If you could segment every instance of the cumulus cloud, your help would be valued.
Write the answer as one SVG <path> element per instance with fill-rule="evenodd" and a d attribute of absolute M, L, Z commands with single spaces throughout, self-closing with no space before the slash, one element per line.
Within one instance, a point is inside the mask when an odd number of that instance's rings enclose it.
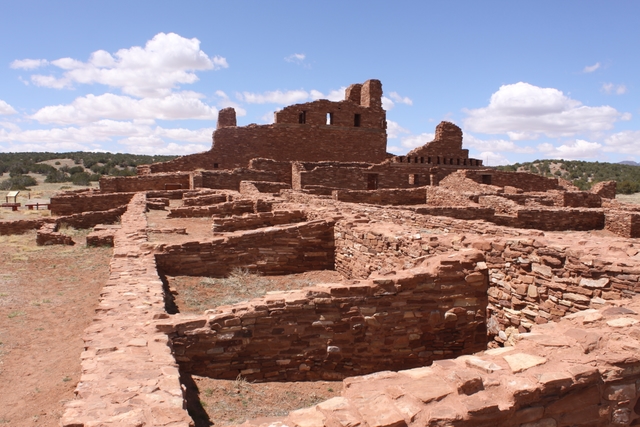
<path fill-rule="evenodd" d="M 509 152 L 531 154 L 535 152 L 534 148 L 527 146 L 521 146 L 509 140 L 499 139 L 492 139 L 486 140 L 480 139 L 466 132 L 463 137 L 463 145 L 468 148 L 472 148 L 478 151 L 487 152 Z"/>
<path fill-rule="evenodd" d="M 153 121 L 139 120 L 133 121 L 101 120 L 84 126 L 72 126 L 59 128 L 22 130 L 16 124 L 0 127 L 0 141 L 6 151 L 104 151 L 100 143 L 110 143 L 122 138 L 119 142 L 127 146 L 129 152 L 152 154 L 185 154 L 208 150 L 211 145 L 211 135 L 215 128 L 204 128 L 195 130 L 179 128 L 165 128 L 154 125 Z M 136 146 L 137 141 L 141 146 Z"/>
<path fill-rule="evenodd" d="M 50 75 L 32 75 L 31 80 L 35 85 L 56 88 L 72 87 L 76 84 L 92 84 L 97 83 L 119 88 L 127 94 L 139 97 L 159 97 L 166 96 L 180 84 L 189 84 L 199 80 L 194 71 L 227 68 L 228 64 L 225 58 L 218 56 L 210 57 L 200 49 L 200 42 L 197 38 L 188 39 L 174 33 L 159 33 L 146 43 L 144 47 L 136 46 L 126 49 L 120 49 L 113 55 L 103 50 L 94 51 L 86 63 L 72 58 L 61 58 L 50 62 L 50 64 L 64 71 L 61 77 Z M 46 60 L 19 60 L 12 63 L 13 68 L 34 68 L 47 64 Z"/>
<path fill-rule="evenodd" d="M 390 92 L 389 97 L 396 103 L 400 103 L 408 105 L 413 105 L 413 101 L 408 97 L 404 97 L 400 96 L 397 92 Z"/>
<path fill-rule="evenodd" d="M 402 134 L 410 134 L 409 130 L 402 127 L 396 122 L 395 121 L 387 120 L 387 134 L 389 139 L 393 139 L 397 138 Z"/>
<path fill-rule="evenodd" d="M 424 133 L 417 135 L 413 135 L 401 138 L 401 146 L 407 148 L 412 149 L 423 145 L 433 140 L 435 136 L 435 133 Z"/>
<path fill-rule="evenodd" d="M 310 93 L 304 90 L 292 90 L 284 92 L 279 90 L 274 91 L 269 91 L 261 94 L 248 92 L 237 93 L 236 96 L 240 101 L 252 104 L 264 104 L 269 103 L 285 105 L 300 103 L 312 99 Z"/>
<path fill-rule="evenodd" d="M 218 99 L 217 104 L 216 102 L 217 107 L 221 109 L 231 107 L 236 111 L 236 116 L 240 117 L 242 116 L 246 116 L 246 110 L 237 103 L 231 100 L 225 92 L 221 90 L 216 90 L 215 95 Z"/>
<path fill-rule="evenodd" d="M 622 84 L 617 85 L 612 83 L 603 83 L 602 88 L 601 86 L 601 91 L 607 94 L 614 94 L 621 95 L 626 93 L 627 89 L 626 85 Z"/>
<path fill-rule="evenodd" d="M 29 70 L 41 67 L 47 65 L 49 61 L 42 59 L 24 59 L 22 60 L 15 60 L 11 62 L 10 67 L 14 69 L 24 69 Z"/>
<path fill-rule="evenodd" d="M 598 62 L 593 65 L 589 66 L 585 66 L 583 70 L 584 73 L 591 73 L 595 71 L 601 67 L 601 63 L 599 62 Z"/>
<path fill-rule="evenodd" d="M 637 155 L 640 151 L 640 131 L 627 130 L 620 132 L 614 134 L 605 139 L 605 148 L 602 150 L 608 152 L 627 153 Z"/>
<path fill-rule="evenodd" d="M 483 165 L 488 166 L 493 166 L 508 165 L 514 163 L 499 153 L 491 151 L 483 151 L 478 155 L 474 157 L 479 159 L 483 161 Z"/>
<path fill-rule="evenodd" d="M 87 123 L 102 119 L 159 119 L 166 120 L 189 119 L 217 120 L 217 109 L 204 103 L 200 100 L 201 94 L 186 91 L 168 95 L 160 99 L 152 98 L 137 99 L 130 97 L 107 93 L 100 95 L 91 94 L 77 98 L 70 104 L 43 107 L 30 117 L 42 123 L 57 123 L 62 124 Z"/>
<path fill-rule="evenodd" d="M 577 139 L 573 141 L 559 146 L 554 146 L 549 143 L 544 143 L 537 146 L 538 150 L 547 156 L 552 158 L 575 159 L 598 158 L 601 152 L 602 144 L 595 142 L 590 142 L 585 140 Z"/>
<path fill-rule="evenodd" d="M 543 135 L 551 137 L 570 136 L 583 132 L 597 132 L 612 129 L 615 122 L 619 120 L 628 120 L 631 116 L 627 113 L 620 113 L 614 108 L 609 106 L 591 107 L 582 105 L 582 103 L 567 96 L 555 88 L 541 88 L 524 82 L 520 82 L 515 84 L 503 85 L 492 95 L 488 106 L 477 109 L 464 109 L 468 117 L 464 121 L 465 127 L 471 131 L 490 134 L 507 134 L 511 140 L 536 139 Z"/>
<path fill-rule="evenodd" d="M 16 114 L 17 112 L 13 107 L 6 102 L 2 100 L 0 100 L 0 115 L 7 115 Z"/>

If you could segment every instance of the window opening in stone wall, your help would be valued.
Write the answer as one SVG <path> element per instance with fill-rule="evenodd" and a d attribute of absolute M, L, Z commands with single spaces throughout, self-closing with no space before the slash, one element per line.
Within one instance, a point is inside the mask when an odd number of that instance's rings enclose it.
<path fill-rule="evenodd" d="M 492 183 L 492 176 L 490 175 L 482 175 L 482 183 L 487 185 L 491 185 Z"/>
<path fill-rule="evenodd" d="M 367 174 L 367 189 L 370 190 L 377 190 L 378 188 L 378 174 Z"/>
<path fill-rule="evenodd" d="M 326 117 L 326 124 L 329 125 L 333 125 L 333 113 L 329 112 Z"/>
<path fill-rule="evenodd" d="M 428 164 L 432 163 L 431 158 L 432 157 L 428 157 L 427 159 L 427 163 L 430 163 Z"/>
<path fill-rule="evenodd" d="M 361 125 L 361 115 L 359 114 L 355 114 L 354 119 L 354 127 L 360 127 Z"/>
<path fill-rule="evenodd" d="M 305 124 L 306 122 L 306 111 L 303 111 L 299 113 L 299 124 Z"/>
<path fill-rule="evenodd" d="M 424 157 L 420 157 L 420 163 L 424 163 Z"/>
<path fill-rule="evenodd" d="M 409 174 L 409 180 L 408 178 L 409 185 L 412 185 L 419 186 L 419 174 Z"/>
<path fill-rule="evenodd" d="M 440 164 L 441 162 L 441 161 L 440 157 L 437 157 L 437 164 Z"/>
<path fill-rule="evenodd" d="M 418 157 L 416 157 L 418 156 L 414 157 L 414 163 L 418 163 Z"/>
<path fill-rule="evenodd" d="M 214 169 L 215 169 L 219 168 L 219 164 L 218 163 L 214 163 L 213 165 Z"/>

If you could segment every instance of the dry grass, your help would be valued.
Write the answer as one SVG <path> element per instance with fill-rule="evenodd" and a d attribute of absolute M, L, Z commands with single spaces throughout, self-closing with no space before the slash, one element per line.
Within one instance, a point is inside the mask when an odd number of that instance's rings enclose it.
<path fill-rule="evenodd" d="M 636 204 L 640 204 L 640 193 L 636 193 L 627 195 L 623 194 L 618 194 L 616 197 L 617 200 L 626 203 Z"/>
<path fill-rule="evenodd" d="M 262 276 L 241 268 L 237 268 L 226 278 L 197 278 L 184 276 L 168 277 L 169 285 L 177 294 L 176 302 L 181 313 L 201 313 L 205 310 L 214 308 L 219 306 L 228 305 L 260 297 L 271 291 L 283 291 L 301 289 L 319 283 L 340 280 L 339 274 L 335 272 L 323 272 L 319 278 L 302 275 L 280 276 Z"/>

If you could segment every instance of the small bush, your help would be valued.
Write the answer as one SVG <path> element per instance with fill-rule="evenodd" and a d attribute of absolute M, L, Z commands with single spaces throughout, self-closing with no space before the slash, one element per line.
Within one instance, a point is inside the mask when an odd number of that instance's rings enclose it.
<path fill-rule="evenodd" d="M 7 181 L 0 183 L 0 190 L 26 190 L 28 186 L 33 186 L 37 185 L 37 181 L 33 177 L 26 175 L 18 175 L 10 177 Z"/>

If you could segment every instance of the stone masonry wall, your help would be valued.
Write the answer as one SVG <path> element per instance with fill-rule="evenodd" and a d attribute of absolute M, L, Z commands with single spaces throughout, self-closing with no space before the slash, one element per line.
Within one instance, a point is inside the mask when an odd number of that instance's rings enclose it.
<path fill-rule="evenodd" d="M 396 275 L 353 284 L 326 284 L 291 292 L 275 294 L 232 306 L 220 307 L 203 322 L 191 320 L 186 324 L 168 325 L 175 332 L 172 339 L 176 359 L 186 372 L 218 378 L 234 379 L 239 375 L 249 380 L 268 381 L 332 380 L 384 370 L 394 370 L 427 365 L 432 361 L 483 350 L 486 345 L 484 318 L 487 277 L 480 252 L 466 251 L 455 256 L 431 260 L 428 265 Z"/>
<path fill-rule="evenodd" d="M 240 215 L 247 213 L 267 212 L 271 210 L 271 203 L 258 199 L 256 200 L 244 199 L 204 206 L 189 206 L 177 207 L 170 210 L 167 218 L 184 218 Z"/>
<path fill-rule="evenodd" d="M 52 196 L 50 200 L 50 209 L 52 215 L 68 215 L 91 211 L 102 211 L 111 209 L 128 204 L 135 193 L 105 193 L 92 191 L 80 193 L 72 192 L 67 192 Z"/>
<path fill-rule="evenodd" d="M 287 183 L 279 182 L 251 181 L 241 181 L 240 185 L 239 192 L 244 195 L 259 195 L 262 193 L 266 193 L 277 194 L 283 189 L 291 189 L 291 185 Z"/>
<path fill-rule="evenodd" d="M 278 182 L 278 173 L 271 171 L 259 171 L 243 168 L 231 170 L 202 171 L 195 173 L 201 177 L 201 187 L 215 189 L 225 189 L 239 191 L 241 181 L 265 181 Z"/>
<path fill-rule="evenodd" d="M 83 338 L 85 345 L 81 358 L 82 375 L 75 391 L 76 398 L 66 402 L 64 414 L 59 422 L 62 427 L 116 426 L 147 426 L 188 427 L 194 424 L 184 408 L 184 400 L 179 371 L 171 352 L 170 342 L 166 334 L 157 330 L 155 323 L 160 319 L 168 317 L 164 309 L 163 285 L 157 273 L 154 258 L 150 251 L 143 247 L 146 239 L 145 195 L 137 194 L 132 199 L 127 211 L 122 218 L 122 228 L 115 231 L 115 244 L 108 281 L 101 292 L 100 301 L 92 323 L 85 331 Z"/>
<path fill-rule="evenodd" d="M 251 271 L 267 275 L 289 274 L 315 270 L 332 270 L 334 266 L 333 222 L 320 220 L 286 226 L 265 228 L 257 230 L 244 231 L 202 242 L 190 242 L 180 245 L 169 245 L 159 248 L 156 257 L 159 270 L 167 275 L 188 275 L 218 277 L 225 277 L 236 267 L 245 268 Z"/>
<path fill-rule="evenodd" d="M 640 237 L 640 213 L 628 211 L 617 211 L 607 210 L 605 213 L 605 229 L 614 233 L 619 236 L 630 238 L 636 238 Z"/>
<path fill-rule="evenodd" d="M 376 204 L 383 205 L 408 205 L 425 204 L 426 200 L 426 189 L 422 187 L 411 189 L 392 189 L 374 190 L 368 191 L 364 190 L 337 190 L 333 191 L 332 197 L 336 200 L 344 202 Z"/>
<path fill-rule="evenodd" d="M 100 178 L 100 189 L 105 192 L 134 192 L 154 190 L 165 190 L 167 185 L 181 186 L 177 188 L 187 189 L 191 188 L 190 181 L 190 175 L 187 173 L 165 173 L 161 174 L 115 177 L 117 176 L 104 176 Z"/>
<path fill-rule="evenodd" d="M 214 233 L 221 232 L 227 232 L 260 228 L 306 221 L 306 215 L 303 211 L 297 210 L 290 211 L 276 210 L 275 211 L 252 214 L 244 214 L 241 216 L 237 216 L 222 218 L 213 218 L 213 222 L 212 229 Z"/>
<path fill-rule="evenodd" d="M 640 303 L 636 299 L 625 307 L 613 307 L 578 313 L 556 324 L 535 327 L 512 347 L 493 349 L 477 354 L 444 361 L 437 361 L 431 366 L 396 372 L 382 372 L 344 380 L 341 395 L 312 407 L 293 411 L 283 418 L 270 420 L 271 425 L 304 426 L 373 426 L 400 427 L 415 426 L 438 427 L 446 426 L 467 427 L 589 427 L 638 426 L 640 417 L 638 383 L 640 379 L 640 363 L 636 350 L 639 346 Z M 244 427 L 258 427 L 262 420 L 245 422 Z"/>

